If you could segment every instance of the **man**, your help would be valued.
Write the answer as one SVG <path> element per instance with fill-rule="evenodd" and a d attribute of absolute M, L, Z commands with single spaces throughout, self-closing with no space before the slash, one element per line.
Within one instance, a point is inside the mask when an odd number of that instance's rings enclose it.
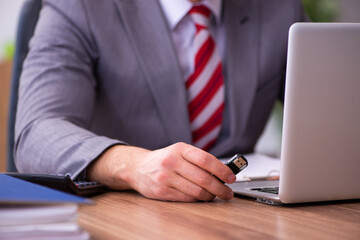
<path fill-rule="evenodd" d="M 234 154 L 251 152 L 264 127 L 276 98 L 281 96 L 284 83 L 287 35 L 291 23 L 304 20 L 299 0 L 250 1 L 246 0 L 211 0 L 205 1 L 171 0 L 55 1 L 47 0 L 44 4 L 23 70 L 21 79 L 16 127 L 15 162 L 19 171 L 55 174 L 70 174 L 72 178 L 85 178 L 103 183 L 114 189 L 134 189 L 149 198 L 173 201 L 210 201 L 216 196 L 229 201 L 233 196 L 231 189 L 219 182 L 215 176 L 227 183 L 234 183 L 235 175 L 215 157 L 228 157 Z M 203 96 L 217 96 L 207 102 L 191 103 L 198 96 L 191 91 L 200 75 L 208 75 L 211 83 L 209 89 L 212 93 L 204 92 Z M 198 122 L 198 117 L 204 109 L 212 111 L 209 118 Z M 211 123 L 208 131 L 204 131 L 206 123 Z M 210 102 L 219 100 L 215 108 Z"/>

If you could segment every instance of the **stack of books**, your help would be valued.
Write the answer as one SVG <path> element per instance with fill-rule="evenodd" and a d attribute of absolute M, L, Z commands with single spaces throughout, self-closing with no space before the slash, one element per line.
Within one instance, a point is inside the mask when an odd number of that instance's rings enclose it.
<path fill-rule="evenodd" d="M 93 202 L 88 199 L 65 193 L 45 187 L 8 176 L 4 174 L 0 174 L 0 240 L 5 239 L 9 240 L 14 239 L 30 240 L 53 239 L 59 240 L 66 239 L 90 239 L 89 234 L 80 227 L 77 222 L 78 214 L 78 204 L 88 204 Z"/>

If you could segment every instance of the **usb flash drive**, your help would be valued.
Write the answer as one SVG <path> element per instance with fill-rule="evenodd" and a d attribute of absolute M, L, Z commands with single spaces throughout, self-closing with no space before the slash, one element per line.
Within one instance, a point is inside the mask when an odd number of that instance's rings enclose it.
<path fill-rule="evenodd" d="M 248 162 L 246 158 L 242 155 L 241 154 L 237 154 L 234 156 L 224 164 L 229 167 L 235 175 L 237 174 L 248 166 Z M 224 183 L 223 181 L 219 179 L 222 183 Z"/>

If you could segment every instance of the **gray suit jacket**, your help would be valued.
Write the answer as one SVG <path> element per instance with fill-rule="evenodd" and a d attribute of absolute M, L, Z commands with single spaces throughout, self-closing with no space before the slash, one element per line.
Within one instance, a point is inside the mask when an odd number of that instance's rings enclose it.
<path fill-rule="evenodd" d="M 30 51 L 25 62 L 21 78 L 16 128 L 15 158 L 18 171 L 60 174 L 69 174 L 73 177 L 78 176 L 92 160 L 112 145 L 122 143 L 153 149 L 161 148 L 179 141 L 191 143 L 191 136 L 187 110 L 186 92 L 176 54 L 165 17 L 157 0 L 94 0 L 90 1 L 76 0 L 47 0 L 44 4 L 34 36 L 30 43 Z M 240 153 L 251 152 L 264 127 L 274 103 L 282 91 L 285 71 L 288 28 L 292 23 L 304 20 L 300 0 L 224 0 L 223 13 L 223 22 L 225 29 L 226 58 L 224 63 L 226 95 L 224 122 L 220 138 L 210 152 L 219 157 Z"/>

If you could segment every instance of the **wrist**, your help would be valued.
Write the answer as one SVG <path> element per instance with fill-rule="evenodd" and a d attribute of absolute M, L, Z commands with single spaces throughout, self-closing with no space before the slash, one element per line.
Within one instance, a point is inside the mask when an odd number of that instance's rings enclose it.
<path fill-rule="evenodd" d="M 144 149 L 125 145 L 116 145 L 109 148 L 90 164 L 87 169 L 87 176 L 91 181 L 95 181 L 100 182 L 106 185 L 110 188 L 120 190 L 131 189 L 134 182 L 133 178 L 135 169 L 134 162 L 140 153 L 148 151 Z"/>

